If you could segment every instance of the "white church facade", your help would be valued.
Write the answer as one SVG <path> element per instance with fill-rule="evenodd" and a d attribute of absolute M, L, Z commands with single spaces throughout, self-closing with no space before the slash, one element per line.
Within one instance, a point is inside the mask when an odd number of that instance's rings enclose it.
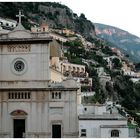
<path fill-rule="evenodd" d="M 50 56 L 50 52 L 49 43 L 53 40 L 46 34 L 37 33 L 32 33 L 24 29 L 21 23 L 21 13 L 20 13 L 18 26 L 12 31 L 6 34 L 1 34 L 0 37 L 0 138 L 19 138 L 26 137 L 30 138 L 41 137 L 57 138 L 66 137 L 78 137 L 78 128 L 77 105 L 77 92 L 78 88 L 75 81 L 70 78 L 68 78 L 60 83 L 51 83 L 50 74 L 50 68 L 49 70 L 50 62 L 49 63 Z"/>

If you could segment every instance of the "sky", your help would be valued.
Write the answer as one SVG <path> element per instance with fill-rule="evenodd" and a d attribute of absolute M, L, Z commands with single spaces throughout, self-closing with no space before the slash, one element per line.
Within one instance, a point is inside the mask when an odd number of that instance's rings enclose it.
<path fill-rule="evenodd" d="M 82 13 L 84 13 L 87 19 L 93 22 L 94 23 L 100 23 L 114 26 L 127 31 L 131 33 L 140 37 L 140 0 L 44 0 L 47 2 L 59 2 L 67 6 L 75 13 L 79 15 Z"/>

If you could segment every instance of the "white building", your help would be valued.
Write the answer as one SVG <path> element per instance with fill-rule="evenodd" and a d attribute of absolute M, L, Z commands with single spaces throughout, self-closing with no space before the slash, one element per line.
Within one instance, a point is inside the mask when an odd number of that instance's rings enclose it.
<path fill-rule="evenodd" d="M 94 104 L 96 105 L 85 105 L 82 107 L 78 108 L 79 120 L 79 137 L 96 138 L 112 138 L 110 137 L 128 138 L 128 132 L 127 119 L 120 115 L 116 110 L 112 110 L 112 113 L 109 112 L 111 111 L 106 111 L 106 105 Z"/>
<path fill-rule="evenodd" d="M 0 16 L 0 26 L 5 29 L 14 29 L 16 27 L 17 23 L 17 21 L 5 18 L 1 18 Z"/>

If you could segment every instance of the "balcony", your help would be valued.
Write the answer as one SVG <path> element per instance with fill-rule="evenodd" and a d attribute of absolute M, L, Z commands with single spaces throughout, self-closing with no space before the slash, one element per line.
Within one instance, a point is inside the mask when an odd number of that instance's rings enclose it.
<path fill-rule="evenodd" d="M 83 72 L 73 71 L 72 70 L 71 75 L 74 77 L 78 77 L 85 78 L 86 77 L 86 73 Z M 68 77 L 70 73 L 70 71 L 64 71 L 63 75 L 64 73 L 64 76 Z"/>

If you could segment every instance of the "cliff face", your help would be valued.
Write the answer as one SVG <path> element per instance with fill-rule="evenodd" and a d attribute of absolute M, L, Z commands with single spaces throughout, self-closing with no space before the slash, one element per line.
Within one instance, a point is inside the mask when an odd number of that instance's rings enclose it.
<path fill-rule="evenodd" d="M 42 2 L 0 2 L 0 17 L 10 18 L 12 19 L 16 19 L 16 16 L 15 16 L 18 12 L 19 9 L 23 11 L 22 12 L 25 16 L 25 18 L 23 20 L 23 24 L 28 28 L 30 28 L 31 24 L 39 24 L 45 19 L 48 24 L 51 28 L 68 28 L 74 31 L 83 35 L 84 37 L 89 38 L 93 38 L 95 35 L 95 29 L 94 25 L 91 21 L 87 20 L 83 13 L 79 18 L 71 9 L 70 10 L 67 6 L 59 4 L 60 3 Z"/>
<path fill-rule="evenodd" d="M 129 58 L 134 61 L 137 62 L 139 62 L 140 60 L 140 38 L 136 37 L 138 36 L 133 35 L 128 32 L 115 27 L 109 26 L 110 25 L 99 24 L 95 23 L 96 31 L 96 35 L 102 38 L 111 42 L 124 52 L 124 53 L 129 54 Z"/>
<path fill-rule="evenodd" d="M 53 2 L 0 2 L 0 17 L 9 18 L 16 20 L 17 20 L 16 16 L 18 13 L 19 9 L 23 11 L 21 12 L 26 16 L 22 19 L 24 27 L 30 29 L 31 26 L 37 25 L 41 24 L 42 20 L 46 20 L 50 28 L 60 28 L 58 29 L 66 28 L 70 29 L 82 35 L 87 39 L 92 40 L 95 36 L 95 25 L 96 27 L 96 35 L 112 43 L 120 49 L 121 49 L 123 53 L 129 54 L 129 58 L 134 61 L 139 62 L 140 58 L 140 50 L 139 52 L 140 44 L 140 39 L 137 37 L 127 32 L 117 28 L 111 26 L 100 24 L 93 24 L 91 21 L 87 20 L 84 14 L 82 14 L 79 16 L 66 6 L 58 3 Z"/>

